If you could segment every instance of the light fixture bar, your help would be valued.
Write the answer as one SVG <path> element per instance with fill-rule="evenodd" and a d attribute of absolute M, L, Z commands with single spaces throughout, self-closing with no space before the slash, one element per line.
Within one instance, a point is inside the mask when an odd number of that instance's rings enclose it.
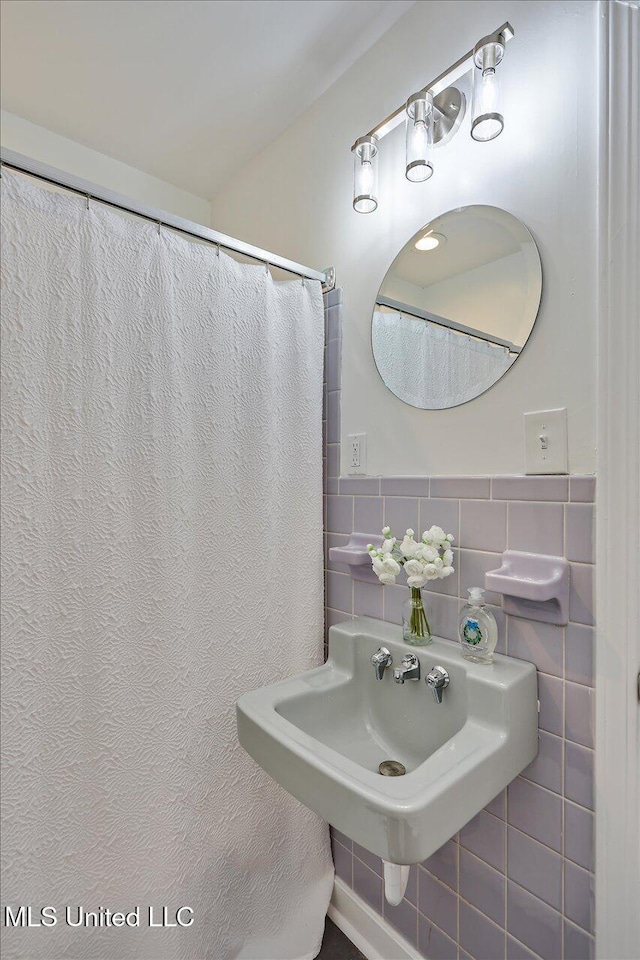
<path fill-rule="evenodd" d="M 430 92 L 434 98 L 449 86 L 459 80 L 475 66 L 475 54 L 478 49 L 489 43 L 498 43 L 505 44 L 514 37 L 514 28 L 506 21 L 502 26 L 492 33 L 484 37 L 470 50 L 438 76 L 422 88 L 421 92 Z M 375 137 L 379 140 L 383 138 L 398 126 L 404 122 L 406 114 L 406 100 L 391 114 L 369 131 L 365 136 L 370 137 Z M 352 147 L 352 152 L 356 145 L 357 141 Z"/>

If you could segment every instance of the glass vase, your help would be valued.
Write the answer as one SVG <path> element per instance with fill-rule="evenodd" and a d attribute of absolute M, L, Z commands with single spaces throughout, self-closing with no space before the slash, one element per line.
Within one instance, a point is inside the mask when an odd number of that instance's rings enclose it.
<path fill-rule="evenodd" d="M 410 587 L 410 596 L 403 604 L 402 613 L 403 638 L 408 645 L 421 646 L 431 643 L 433 639 L 422 596 L 421 588 Z"/>

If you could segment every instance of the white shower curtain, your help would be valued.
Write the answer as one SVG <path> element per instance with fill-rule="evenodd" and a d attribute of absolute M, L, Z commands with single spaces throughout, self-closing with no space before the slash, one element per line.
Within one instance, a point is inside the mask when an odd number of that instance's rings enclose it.
<path fill-rule="evenodd" d="M 402 400 L 417 407 L 428 409 L 441 409 L 465 403 L 491 387 L 510 367 L 517 355 L 510 355 L 506 348 L 456 333 L 451 330 L 395 313 L 375 311 L 372 327 L 372 345 L 377 366 L 386 385 Z"/>
<path fill-rule="evenodd" d="M 3 900 L 14 909 L 30 904 L 34 921 L 43 905 L 57 908 L 57 925 L 3 930 L 4 959 L 180 960 L 313 957 L 319 946 L 333 878 L 327 827 L 261 771 L 237 744 L 234 705 L 240 693 L 320 663 L 322 646 L 321 405 L 324 307 L 318 283 L 275 283 L 262 266 L 244 266 L 206 246 L 74 196 L 51 192 L 18 175 L 3 171 L 3 602 Z M 139 911 L 139 927 L 74 928 L 65 922 L 64 907 L 87 910 Z M 170 922 L 185 905 L 194 912 L 189 927 L 148 928 L 149 906 L 159 923 L 164 905 Z"/>

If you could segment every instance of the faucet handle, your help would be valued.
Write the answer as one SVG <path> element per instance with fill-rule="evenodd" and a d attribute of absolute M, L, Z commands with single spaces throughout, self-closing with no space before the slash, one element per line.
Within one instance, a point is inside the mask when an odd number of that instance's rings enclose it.
<path fill-rule="evenodd" d="M 381 646 L 376 653 L 372 654 L 371 661 L 375 668 L 376 680 L 382 680 L 384 675 L 385 668 L 391 665 L 393 661 L 392 653 L 385 647 Z"/>
<path fill-rule="evenodd" d="M 436 665 L 431 670 L 425 678 L 425 682 L 432 691 L 437 704 L 442 703 L 443 691 L 450 683 L 450 678 L 448 673 L 443 667 Z"/>

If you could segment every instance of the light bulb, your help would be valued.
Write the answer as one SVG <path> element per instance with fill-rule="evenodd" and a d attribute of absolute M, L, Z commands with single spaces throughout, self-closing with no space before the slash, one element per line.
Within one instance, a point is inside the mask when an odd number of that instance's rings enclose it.
<path fill-rule="evenodd" d="M 435 249 L 440 245 L 440 241 L 436 235 L 432 234 L 428 234 L 417 241 L 414 246 L 418 251 L 429 251 Z"/>
<path fill-rule="evenodd" d="M 360 193 L 365 194 L 371 194 L 373 190 L 374 177 L 372 165 L 371 161 L 363 161 L 361 166 L 359 179 L 360 187 Z"/>
<path fill-rule="evenodd" d="M 495 68 L 502 60 L 504 49 L 502 44 L 495 42 L 490 42 L 479 49 L 475 55 L 476 69 L 474 73 L 473 106 L 473 116 L 471 130 L 471 135 L 474 140 L 485 142 L 495 138 L 502 132 L 504 125 L 504 120 L 501 107 L 501 91 Z"/>
<path fill-rule="evenodd" d="M 432 144 L 433 114 L 433 99 L 430 93 L 421 92 L 409 98 L 406 107 L 407 116 L 406 123 L 406 178 L 413 182 L 420 182 L 429 179 L 433 173 L 433 167 L 428 158 L 428 152 Z"/>
<path fill-rule="evenodd" d="M 442 234 L 436 233 L 432 230 L 419 238 L 414 245 L 415 249 L 419 251 L 429 251 L 433 250 L 447 242 L 446 237 Z"/>
<path fill-rule="evenodd" d="M 356 212 L 367 213 L 375 211 L 378 205 L 377 194 L 377 159 L 378 149 L 375 137 L 361 137 L 353 147 L 354 159 L 354 196 L 353 205 Z"/>

